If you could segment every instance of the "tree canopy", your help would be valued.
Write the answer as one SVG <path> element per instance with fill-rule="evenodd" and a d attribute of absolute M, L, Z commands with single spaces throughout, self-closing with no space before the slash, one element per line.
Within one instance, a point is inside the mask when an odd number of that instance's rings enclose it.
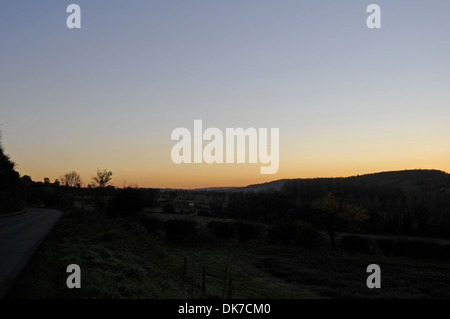
<path fill-rule="evenodd" d="M 341 231 L 358 231 L 361 224 L 369 218 L 369 216 L 365 209 L 348 203 L 344 200 L 336 198 L 330 191 L 326 195 L 319 199 L 313 201 L 312 206 L 315 209 L 319 212 L 318 216 L 321 222 L 327 230 L 331 242 L 332 248 L 335 248 L 335 240 L 336 232 Z"/>
<path fill-rule="evenodd" d="M 113 173 L 112 172 L 105 169 L 102 170 L 98 169 L 95 177 L 93 177 L 93 181 L 96 186 L 102 188 L 108 186 L 108 185 L 112 178 Z"/>

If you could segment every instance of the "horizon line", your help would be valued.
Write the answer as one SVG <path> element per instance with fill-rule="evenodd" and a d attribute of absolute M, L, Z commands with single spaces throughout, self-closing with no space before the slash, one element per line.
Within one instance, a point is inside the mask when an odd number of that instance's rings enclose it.
<path fill-rule="evenodd" d="M 410 171 L 433 171 L 440 172 L 446 174 L 450 174 L 444 170 L 433 168 L 416 168 L 414 169 L 399 169 L 393 170 L 377 171 L 368 173 L 360 174 L 356 174 L 344 176 L 310 177 L 303 177 L 281 178 L 267 181 L 259 183 L 251 183 L 239 186 L 209 186 L 189 188 L 177 187 L 146 187 L 131 183 L 127 186 L 115 186 L 113 182 L 110 186 L 120 189 L 129 188 L 148 189 L 171 190 L 198 190 L 219 189 L 221 188 L 226 189 L 239 188 L 243 188 L 256 185 L 261 185 L 284 180 L 302 180 L 325 179 L 333 179 L 358 177 L 362 176 L 378 174 L 386 173 L 390 173 Z M 82 183 L 86 184 L 80 188 L 88 188 L 89 183 Z M 33 182 L 33 179 L 28 175 L 21 175 L 20 173 L 20 178 L 23 178 L 25 176 L 29 176 Z M 45 182 L 40 180 L 35 182 L 39 182 L 43 183 Z"/>

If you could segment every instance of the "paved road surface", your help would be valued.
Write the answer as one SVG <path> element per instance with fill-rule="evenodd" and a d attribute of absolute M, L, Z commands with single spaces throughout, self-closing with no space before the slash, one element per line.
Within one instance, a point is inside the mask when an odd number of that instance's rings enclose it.
<path fill-rule="evenodd" d="M 12 286 L 16 278 L 32 256 L 33 254 L 63 214 L 61 211 L 46 209 L 25 208 L 25 213 L 13 216 L 0 218 L 0 298 L 3 298 Z"/>

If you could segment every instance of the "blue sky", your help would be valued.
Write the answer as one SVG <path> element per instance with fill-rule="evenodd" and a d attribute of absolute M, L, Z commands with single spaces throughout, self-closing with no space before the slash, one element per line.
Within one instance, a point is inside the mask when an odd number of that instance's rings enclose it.
<path fill-rule="evenodd" d="M 341 176 L 381 170 L 411 168 L 433 168 L 450 170 L 448 145 L 450 112 L 450 31 L 450 1 L 298 1 L 235 0 L 227 1 L 112 1 L 1 1 L 0 9 L 0 125 L 6 150 L 16 162 L 19 171 L 39 180 L 46 176 L 53 178 L 75 168 L 87 181 L 97 168 L 107 167 L 115 172 L 116 182 L 126 180 L 145 186 L 170 186 L 246 184 L 262 180 L 258 167 L 246 167 L 244 176 L 240 169 L 215 167 L 212 175 L 209 167 L 175 166 L 170 160 L 170 132 L 177 127 L 192 127 L 194 119 L 202 119 L 205 126 L 228 127 L 280 127 L 280 173 L 271 179 L 286 177 Z M 73 2 L 80 5 L 82 12 L 82 29 L 70 31 L 66 26 L 66 6 Z M 366 7 L 374 2 L 380 5 L 382 12 L 382 29 L 368 29 Z M 224 178 L 241 174 L 245 179 Z"/>

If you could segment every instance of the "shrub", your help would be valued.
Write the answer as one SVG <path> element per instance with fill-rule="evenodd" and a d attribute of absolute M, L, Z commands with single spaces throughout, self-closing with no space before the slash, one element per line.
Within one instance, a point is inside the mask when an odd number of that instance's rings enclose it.
<path fill-rule="evenodd" d="M 140 191 L 136 189 L 130 188 L 125 189 L 121 190 L 112 197 L 109 204 L 109 209 L 108 211 L 110 215 L 115 216 L 122 216 L 126 215 L 131 216 L 135 216 L 142 210 L 143 206 L 143 200 Z"/>
<path fill-rule="evenodd" d="M 236 230 L 238 237 L 239 242 L 244 243 L 256 238 L 261 232 L 261 226 L 255 224 L 244 222 L 236 222 L 235 224 Z"/>
<path fill-rule="evenodd" d="M 116 222 L 121 225 L 125 228 L 133 232 L 134 234 L 139 235 L 144 235 L 149 234 L 147 230 L 141 222 L 137 219 L 131 216 L 121 216 L 117 217 Z"/>
<path fill-rule="evenodd" d="M 163 228 L 163 223 L 159 220 L 153 217 L 149 216 L 145 216 L 144 218 L 143 216 L 140 220 L 142 224 L 147 230 L 148 232 L 152 233 L 156 233 L 162 230 Z"/>
<path fill-rule="evenodd" d="M 391 256 L 401 256 L 415 258 L 435 259 L 446 260 L 450 260 L 450 245 L 446 245 L 436 242 L 431 241 L 415 240 L 396 238 L 388 239 L 382 238 L 384 239 L 377 239 L 376 243 L 381 249 L 384 255 Z"/>
<path fill-rule="evenodd" d="M 395 242 L 394 251 L 394 255 L 399 256 L 403 256 L 415 258 L 439 259 L 444 260 L 450 259 L 449 249 L 450 245 L 444 245 L 437 242 L 425 241 L 412 240 L 404 239 L 397 239 Z"/>
<path fill-rule="evenodd" d="M 56 207 L 61 208 L 66 207 L 71 205 L 71 201 L 69 197 L 65 194 L 64 193 L 59 191 L 54 191 L 56 192 L 52 192 L 45 196 L 44 201 L 44 205 L 47 207 Z"/>
<path fill-rule="evenodd" d="M 308 223 L 300 222 L 283 222 L 275 225 L 270 228 L 268 236 L 270 242 L 274 244 L 279 244 L 287 246 L 292 245 L 300 246 L 306 248 L 317 248 L 320 241 L 320 234 L 318 230 L 317 230 Z"/>
<path fill-rule="evenodd" d="M 295 227 L 294 223 L 283 222 L 272 226 L 269 231 L 268 237 L 269 241 L 273 244 L 281 244 L 287 246 L 292 244 L 294 238 L 295 228 Z"/>
<path fill-rule="evenodd" d="M 178 242 L 192 242 L 196 238 L 197 232 L 197 222 L 193 220 L 185 219 L 177 219 L 171 220 L 165 222 L 166 239 L 169 241 Z"/>
<path fill-rule="evenodd" d="M 216 221 L 212 221 L 207 224 L 207 227 L 211 234 L 215 236 L 216 237 L 227 240 L 235 236 L 235 228 L 233 224 L 229 222 Z"/>

